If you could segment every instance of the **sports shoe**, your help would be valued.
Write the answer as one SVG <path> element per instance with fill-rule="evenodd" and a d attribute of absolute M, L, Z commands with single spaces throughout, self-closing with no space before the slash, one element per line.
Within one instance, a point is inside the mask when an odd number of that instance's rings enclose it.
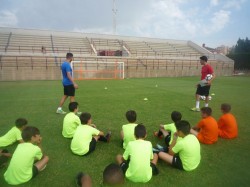
<path fill-rule="evenodd" d="M 153 152 L 154 153 L 158 154 L 160 151 L 160 150 L 156 148 L 152 148 Z"/>
<path fill-rule="evenodd" d="M 105 138 L 107 139 L 107 142 L 110 142 L 111 136 L 111 131 L 110 131 L 106 134 Z"/>
<path fill-rule="evenodd" d="M 79 172 L 76 176 L 75 181 L 77 186 L 80 187 L 82 186 L 82 184 L 81 180 L 84 175 L 82 172 Z"/>
<path fill-rule="evenodd" d="M 153 134 L 154 136 L 159 138 L 160 139 L 164 138 L 163 137 L 163 135 L 159 136 L 158 135 L 158 131 L 157 131 L 153 132 Z"/>
<path fill-rule="evenodd" d="M 57 109 L 56 113 L 59 114 L 66 114 L 66 112 L 61 109 Z"/>
<path fill-rule="evenodd" d="M 77 114 L 79 117 L 82 113 L 83 112 L 77 112 Z"/>
<path fill-rule="evenodd" d="M 198 108 L 194 108 L 196 107 L 192 108 L 189 110 L 196 112 L 200 112 L 200 109 Z"/>
<path fill-rule="evenodd" d="M 162 150 L 164 150 L 164 147 L 158 144 L 156 145 L 157 149 Z"/>

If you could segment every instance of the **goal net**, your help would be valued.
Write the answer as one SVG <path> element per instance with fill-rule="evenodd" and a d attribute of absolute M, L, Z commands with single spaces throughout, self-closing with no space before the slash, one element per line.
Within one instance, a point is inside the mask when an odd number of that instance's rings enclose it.
<path fill-rule="evenodd" d="M 124 62 L 110 62 L 90 61 L 72 61 L 73 78 L 76 80 L 96 79 L 124 79 Z"/>

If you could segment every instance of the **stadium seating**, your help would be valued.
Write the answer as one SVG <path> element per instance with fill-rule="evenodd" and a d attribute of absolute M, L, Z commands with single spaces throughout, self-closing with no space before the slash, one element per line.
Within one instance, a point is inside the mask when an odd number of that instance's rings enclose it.
<path fill-rule="evenodd" d="M 151 38 L 130 37 L 114 35 L 88 34 L 83 33 L 52 31 L 47 30 L 19 29 L 0 27 L 0 65 L 1 73 L 0 80 L 12 80 L 61 79 L 60 68 L 61 63 L 65 58 L 66 52 L 73 52 L 75 61 L 85 61 L 124 62 L 125 66 L 125 77 L 154 77 L 177 76 L 192 76 L 200 74 L 199 56 L 206 55 L 209 57 L 209 63 L 214 67 L 216 74 L 223 75 L 232 75 L 234 64 L 232 60 L 224 56 L 217 54 L 213 54 L 205 49 L 190 41 L 180 40 L 155 39 Z"/>

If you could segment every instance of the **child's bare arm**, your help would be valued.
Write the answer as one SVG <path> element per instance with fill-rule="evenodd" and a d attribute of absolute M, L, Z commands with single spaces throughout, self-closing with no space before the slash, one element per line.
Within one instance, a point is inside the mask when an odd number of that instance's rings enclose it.
<path fill-rule="evenodd" d="M 176 144 L 178 136 L 177 132 L 175 132 L 174 135 L 173 140 L 169 147 L 169 152 L 167 152 L 171 155 L 172 155 L 176 154 L 172 151 L 172 149 Z"/>

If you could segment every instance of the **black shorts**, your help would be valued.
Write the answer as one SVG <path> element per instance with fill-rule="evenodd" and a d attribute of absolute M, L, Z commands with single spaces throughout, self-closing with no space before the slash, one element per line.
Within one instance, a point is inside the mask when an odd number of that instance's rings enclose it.
<path fill-rule="evenodd" d="M 178 169 L 183 170 L 183 167 L 182 162 L 179 156 L 180 155 L 174 155 L 173 157 L 172 166 Z"/>
<path fill-rule="evenodd" d="M 94 151 L 96 146 L 96 139 L 94 138 L 93 137 L 89 145 L 89 151 L 84 155 L 87 155 Z"/>
<path fill-rule="evenodd" d="M 68 86 L 64 86 L 64 95 L 69 96 L 75 96 L 75 90 L 74 85 L 66 85 Z"/>
<path fill-rule="evenodd" d="M 33 178 L 38 175 L 38 168 L 34 165 L 33 164 L 32 173 L 32 178 Z"/>
<path fill-rule="evenodd" d="M 124 176 L 129 166 L 129 162 L 130 160 L 126 161 L 125 161 L 120 164 L 120 166 L 124 174 Z M 159 172 L 155 164 L 151 163 L 150 164 L 150 165 L 152 169 L 152 173 L 153 175 L 157 175 Z"/>
<path fill-rule="evenodd" d="M 209 96 L 210 87 L 212 86 L 205 86 L 201 87 L 199 84 L 196 91 L 196 94 L 203 96 Z"/>

